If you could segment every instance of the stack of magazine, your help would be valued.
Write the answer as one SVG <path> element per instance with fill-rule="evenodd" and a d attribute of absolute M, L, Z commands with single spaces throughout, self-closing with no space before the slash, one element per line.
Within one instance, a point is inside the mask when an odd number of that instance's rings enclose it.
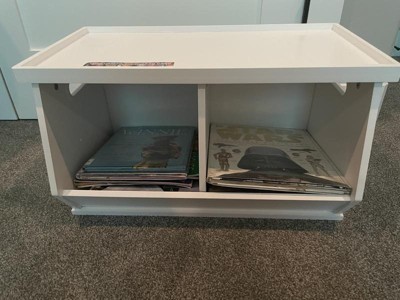
<path fill-rule="evenodd" d="M 192 127 L 174 126 L 149 126 L 145 127 L 122 127 L 90 158 L 78 172 L 74 181 L 76 188 L 83 189 L 157 190 L 176 190 L 180 188 L 189 189 L 193 187 L 193 181 L 198 178 L 198 157 L 196 129 Z"/>
<path fill-rule="evenodd" d="M 328 157 L 308 133 L 304 130 L 224 125 L 213 124 L 210 129 L 208 168 L 207 181 L 210 185 L 210 191 L 263 191 L 331 194 L 351 194 L 351 188 L 345 181 Z"/>

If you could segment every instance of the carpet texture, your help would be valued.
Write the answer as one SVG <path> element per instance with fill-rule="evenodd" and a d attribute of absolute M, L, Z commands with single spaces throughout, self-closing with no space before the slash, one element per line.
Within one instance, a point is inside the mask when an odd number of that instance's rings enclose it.
<path fill-rule="evenodd" d="M 153 217 L 74 217 L 67 206 L 53 199 L 50 195 L 37 121 L 0 122 L 0 299 L 268 299 L 400 299 L 400 203 L 399 198 L 400 154 L 400 84 L 391 84 L 389 88 L 377 125 L 368 174 L 364 202 L 345 214 L 343 222 L 315 221 Z"/>

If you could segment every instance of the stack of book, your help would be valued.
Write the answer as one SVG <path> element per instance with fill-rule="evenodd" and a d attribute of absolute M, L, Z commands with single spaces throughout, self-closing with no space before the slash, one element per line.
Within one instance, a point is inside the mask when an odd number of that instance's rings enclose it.
<path fill-rule="evenodd" d="M 351 194 L 351 188 L 324 152 L 306 130 L 223 125 L 217 125 L 213 124 L 210 129 L 208 168 L 207 181 L 210 185 L 209 191 L 240 191 L 244 192 L 257 191 L 333 194 Z"/>
<path fill-rule="evenodd" d="M 181 188 L 189 189 L 193 187 L 193 181 L 198 179 L 198 156 L 196 131 L 195 127 L 171 126 L 149 126 L 145 127 L 123 127 L 116 131 L 112 136 L 84 165 L 77 173 L 74 181 L 76 188 L 81 189 L 161 190 L 176 190 Z"/>

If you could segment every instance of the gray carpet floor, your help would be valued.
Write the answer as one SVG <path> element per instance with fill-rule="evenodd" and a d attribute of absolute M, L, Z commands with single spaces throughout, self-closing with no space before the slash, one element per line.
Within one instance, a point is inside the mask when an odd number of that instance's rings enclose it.
<path fill-rule="evenodd" d="M 400 205 L 399 196 L 400 158 L 400 84 L 391 84 L 377 125 L 363 203 L 347 213 L 343 222 L 314 221 L 147 217 L 73 217 L 68 207 L 50 197 L 37 121 L 0 122 L 0 299 L 7 299 L 195 299 L 400 299 Z"/>

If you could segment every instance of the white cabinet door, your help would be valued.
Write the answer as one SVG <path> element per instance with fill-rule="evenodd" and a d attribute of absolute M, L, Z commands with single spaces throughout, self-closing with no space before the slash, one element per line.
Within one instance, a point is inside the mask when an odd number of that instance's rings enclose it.
<path fill-rule="evenodd" d="M 17 114 L 20 119 L 35 119 L 36 115 L 33 92 L 30 84 L 22 84 L 16 81 L 11 67 L 25 58 L 29 57 L 32 53 L 29 49 L 29 47 L 19 13 L 18 7 L 15 0 L 2 0 L 0 6 L 0 66 Z M 1 117 L 0 117 L 0 119 L 6 119 Z"/>
<path fill-rule="evenodd" d="M 393 52 L 395 39 L 400 26 L 400 0 L 383 0 L 379 1 L 373 0 L 347 0 L 344 6 L 341 24 L 384 52 L 390 56 Z"/>
<path fill-rule="evenodd" d="M 304 4 L 305 0 L 263 0 L 262 6 L 261 17 L 261 23 L 270 24 L 300 23 L 301 23 L 302 19 Z"/>
<path fill-rule="evenodd" d="M 275 24 L 294 23 L 301 23 L 303 15 L 306 0 L 262 0 L 261 23 Z M 307 23 L 340 23 L 344 0 L 311 0 L 309 4 L 309 9 Z"/>
<path fill-rule="evenodd" d="M 344 0 L 311 0 L 308 18 L 308 23 L 339 23 L 341 19 L 344 4 Z"/>

